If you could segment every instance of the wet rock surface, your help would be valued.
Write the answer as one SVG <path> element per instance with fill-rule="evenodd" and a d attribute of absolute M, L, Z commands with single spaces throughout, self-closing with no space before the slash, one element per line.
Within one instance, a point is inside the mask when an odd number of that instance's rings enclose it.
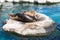
<path fill-rule="evenodd" d="M 3 28 L 5 31 L 16 32 L 17 34 L 26 35 L 38 36 L 42 36 L 50 34 L 53 30 L 54 32 L 54 30 L 56 26 L 55 22 L 47 16 L 46 15 L 37 13 L 38 16 L 39 14 L 39 17 L 37 17 L 41 20 L 39 21 L 28 23 L 23 23 L 23 22 L 10 19 L 9 19 L 3 27 Z M 42 20 L 41 19 L 42 17 L 46 18 Z"/>

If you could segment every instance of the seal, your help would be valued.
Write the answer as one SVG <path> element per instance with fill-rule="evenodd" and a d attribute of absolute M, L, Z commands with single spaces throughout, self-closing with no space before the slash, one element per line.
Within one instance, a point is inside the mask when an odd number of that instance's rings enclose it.
<path fill-rule="evenodd" d="M 34 11 L 28 12 L 24 11 L 26 12 L 21 13 L 11 14 L 9 14 L 10 18 L 11 19 L 24 22 L 32 22 L 36 21 L 35 14 L 35 12 Z"/>

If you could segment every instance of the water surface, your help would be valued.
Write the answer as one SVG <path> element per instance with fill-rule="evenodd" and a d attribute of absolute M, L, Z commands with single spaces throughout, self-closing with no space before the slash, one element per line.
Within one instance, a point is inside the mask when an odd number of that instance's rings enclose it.
<path fill-rule="evenodd" d="M 59 28 L 60 22 L 60 4 L 53 5 L 49 6 L 45 5 L 44 6 L 42 5 L 27 4 L 14 4 L 14 6 L 11 2 L 11 5 L 6 5 L 8 6 L 4 5 L 5 6 L 1 8 L 3 9 L 0 9 L 1 10 L 0 13 L 0 40 L 60 40 L 60 26 Z M 20 37 L 10 33 L 6 32 L 5 32 L 2 30 L 3 22 L 10 17 L 7 15 L 10 13 L 16 14 L 14 13 L 21 13 L 25 11 L 31 11 L 34 10 L 40 13 L 46 14 L 48 16 L 54 20 L 58 25 L 56 28 L 56 30 L 51 34 L 47 36 L 43 37 Z"/>

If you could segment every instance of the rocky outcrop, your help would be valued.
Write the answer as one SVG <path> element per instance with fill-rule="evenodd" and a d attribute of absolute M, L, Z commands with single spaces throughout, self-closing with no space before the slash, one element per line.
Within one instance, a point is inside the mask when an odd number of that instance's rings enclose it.
<path fill-rule="evenodd" d="M 16 3 L 30 3 L 35 4 L 33 3 L 45 5 L 47 4 L 50 5 L 60 3 L 60 0 L 0 0 L 0 6 L 4 4 L 3 3 L 7 2 Z"/>
<path fill-rule="evenodd" d="M 39 3 L 46 3 L 47 1 L 52 3 L 56 2 L 60 2 L 60 0 L 0 0 L 0 2 L 5 2 L 6 1 L 11 2 L 15 1 L 13 2 L 18 2 L 22 1 L 27 2 L 34 2 L 35 1 Z"/>
<path fill-rule="evenodd" d="M 14 32 L 18 34 L 24 35 L 27 36 L 25 35 L 36 36 L 44 36 L 49 34 L 52 33 L 52 30 L 53 32 L 56 26 L 55 22 L 50 18 L 47 16 L 46 15 L 37 13 L 37 15 L 39 15 L 38 19 L 40 19 L 40 21 L 32 22 L 28 23 L 24 23 L 19 21 L 13 20 L 11 19 L 7 20 L 6 24 L 3 26 L 3 30 L 7 31 Z"/>

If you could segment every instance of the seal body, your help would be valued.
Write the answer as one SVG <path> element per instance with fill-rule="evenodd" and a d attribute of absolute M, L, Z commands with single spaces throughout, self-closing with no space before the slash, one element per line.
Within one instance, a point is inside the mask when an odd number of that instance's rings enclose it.
<path fill-rule="evenodd" d="M 19 17 L 16 19 L 16 20 L 24 22 L 33 22 L 34 21 L 34 17 L 29 15 L 27 15 L 20 13 L 14 14 Z"/>
<path fill-rule="evenodd" d="M 25 22 L 34 22 L 35 21 L 35 17 L 33 16 L 27 15 L 22 13 L 18 13 L 16 14 L 10 14 L 10 18 L 14 20 Z"/>
<path fill-rule="evenodd" d="M 32 22 L 40 20 L 38 17 L 39 17 L 36 13 L 35 11 L 29 11 L 31 12 L 26 12 L 13 14 L 10 14 L 10 18 L 16 20 L 24 22 Z"/>

